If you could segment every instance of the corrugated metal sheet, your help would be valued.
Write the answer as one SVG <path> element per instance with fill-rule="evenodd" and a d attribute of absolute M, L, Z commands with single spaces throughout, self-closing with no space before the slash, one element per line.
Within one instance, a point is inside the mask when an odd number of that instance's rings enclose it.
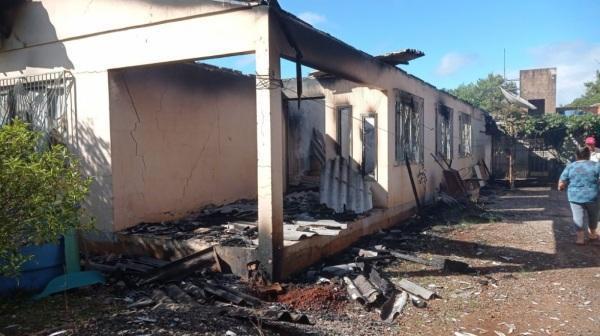
<path fill-rule="evenodd" d="M 362 213 L 372 209 L 373 206 L 370 182 L 365 181 L 362 175 L 353 165 L 351 161 L 338 156 L 333 160 L 327 162 L 324 169 L 321 174 L 320 189 L 320 202 L 326 205 L 337 213 L 341 213 L 347 211 L 353 211 L 356 213 Z"/>
<path fill-rule="evenodd" d="M 379 289 L 372 284 L 364 275 L 360 274 L 354 279 L 347 277 L 343 278 L 347 286 L 347 290 L 351 298 L 352 299 L 364 305 L 372 304 L 380 298 L 382 294 Z"/>

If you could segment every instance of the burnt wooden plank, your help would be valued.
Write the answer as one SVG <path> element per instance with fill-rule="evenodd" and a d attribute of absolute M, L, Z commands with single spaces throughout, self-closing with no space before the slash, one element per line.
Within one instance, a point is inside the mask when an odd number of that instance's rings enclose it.
<path fill-rule="evenodd" d="M 212 265 L 215 261 L 213 253 L 213 249 L 212 247 L 190 255 L 170 263 L 162 267 L 155 269 L 147 278 L 140 281 L 140 285 L 144 285 L 150 283 L 160 281 L 165 281 L 184 278 L 199 269 L 205 267 Z"/>

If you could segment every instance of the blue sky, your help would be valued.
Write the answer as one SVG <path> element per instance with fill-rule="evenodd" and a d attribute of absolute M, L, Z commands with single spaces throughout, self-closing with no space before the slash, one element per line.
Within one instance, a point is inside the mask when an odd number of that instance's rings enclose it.
<path fill-rule="evenodd" d="M 492 72 L 501 74 L 503 70 L 503 49 L 506 48 L 506 58 L 507 78 L 518 79 L 518 70 L 539 67 L 557 67 L 558 104 L 566 104 L 584 91 L 583 82 L 593 79 L 595 69 L 600 69 L 600 0 L 546 0 L 525 0 L 483 1 L 479 0 L 435 1 L 380 0 L 372 1 L 344 0 L 280 0 L 282 7 L 317 27 L 368 53 L 375 55 L 406 48 L 414 48 L 424 51 L 426 56 L 402 68 L 440 88 L 453 88 L 462 83 L 471 82 Z M 253 72 L 252 58 L 242 56 L 227 64 L 246 72 Z M 287 65 L 283 66 L 284 75 L 293 76 L 293 67 Z"/>

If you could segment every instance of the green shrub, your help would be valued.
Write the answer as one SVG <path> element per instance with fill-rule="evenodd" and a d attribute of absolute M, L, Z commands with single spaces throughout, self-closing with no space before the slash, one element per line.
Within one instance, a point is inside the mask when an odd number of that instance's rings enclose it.
<path fill-rule="evenodd" d="M 82 177 L 79 163 L 64 145 L 40 146 L 42 134 L 29 129 L 26 123 L 16 120 L 11 124 L 0 127 L 0 275 L 15 276 L 19 274 L 20 268 L 31 256 L 21 255 L 19 251 L 22 246 L 34 244 L 38 245 L 50 242 L 54 242 L 71 229 L 87 229 L 93 226 L 92 220 L 85 212 L 81 205 L 88 193 L 91 179 Z"/>
<path fill-rule="evenodd" d="M 535 116 L 523 115 L 513 123 L 514 133 L 517 137 L 532 138 L 543 138 L 546 144 L 555 150 L 557 154 L 557 158 L 565 162 L 572 157 L 576 145 L 582 146 L 586 136 L 600 136 L 600 115 L 589 114 L 568 116 L 553 113 L 540 116 Z"/>

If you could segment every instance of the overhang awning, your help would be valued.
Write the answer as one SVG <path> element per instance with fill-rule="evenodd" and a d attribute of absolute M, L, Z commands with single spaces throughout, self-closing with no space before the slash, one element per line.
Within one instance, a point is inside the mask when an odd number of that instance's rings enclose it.
<path fill-rule="evenodd" d="M 411 61 L 418 58 L 425 56 L 425 53 L 419 50 L 413 49 L 403 49 L 405 50 L 398 51 L 376 56 L 376 58 L 384 62 L 395 66 L 401 64 L 407 65 Z"/>
<path fill-rule="evenodd" d="M 381 74 L 395 67 L 376 58 L 316 28 L 296 17 L 292 14 L 280 9 L 278 13 L 279 24 L 285 26 L 278 30 L 278 39 L 282 57 L 292 61 L 298 61 L 304 65 L 356 82 L 373 86 L 380 80 Z M 294 46 L 299 49 L 302 58 L 298 59 L 298 53 Z"/>
<path fill-rule="evenodd" d="M 533 110 L 537 110 L 536 106 L 535 106 L 525 99 L 519 96 L 509 92 L 501 87 L 500 88 L 501 92 L 509 103 L 517 105 L 517 106 Z"/>

